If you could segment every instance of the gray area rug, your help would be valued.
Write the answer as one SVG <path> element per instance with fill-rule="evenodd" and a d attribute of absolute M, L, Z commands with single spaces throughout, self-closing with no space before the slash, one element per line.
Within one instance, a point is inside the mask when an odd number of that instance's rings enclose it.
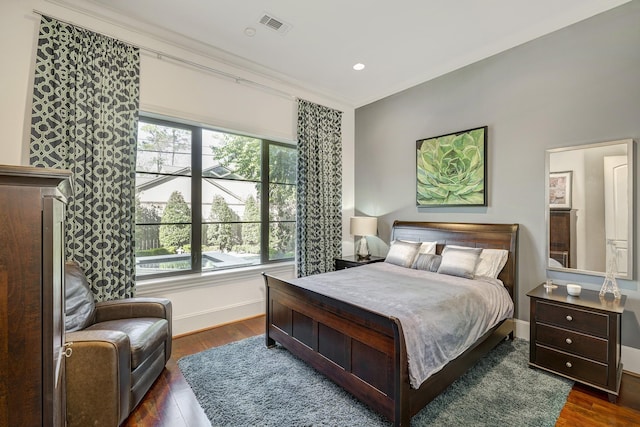
<path fill-rule="evenodd" d="M 264 336 L 257 336 L 181 358 L 177 363 L 213 426 L 390 426 L 389 422 L 366 407 L 345 391 L 279 346 L 268 350 L 264 344 Z M 415 416 L 411 422 L 411 426 L 554 426 L 573 383 L 539 370 L 527 368 L 529 342 L 516 339 L 501 344 Z"/>

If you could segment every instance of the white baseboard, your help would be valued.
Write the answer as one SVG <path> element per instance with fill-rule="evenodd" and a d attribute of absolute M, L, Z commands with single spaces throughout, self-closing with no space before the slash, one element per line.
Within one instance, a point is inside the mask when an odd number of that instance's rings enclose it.
<path fill-rule="evenodd" d="M 633 347 L 622 346 L 622 356 L 623 370 L 640 376 L 640 349 L 632 348 Z"/>
<path fill-rule="evenodd" d="M 209 328 L 220 325 L 263 314 L 265 310 L 265 303 L 263 299 L 249 301 L 244 301 L 240 303 L 198 312 L 194 312 L 179 316 L 174 316 L 172 324 L 173 332 L 174 336 Z"/>
<path fill-rule="evenodd" d="M 173 321 L 173 335 L 180 335 L 212 327 L 218 325 L 229 323 L 237 320 L 264 314 L 265 304 L 263 299 L 249 301 L 245 301 L 241 303 L 198 312 L 194 312 L 179 316 L 174 316 Z M 622 361 L 624 370 L 633 374 L 640 375 L 640 349 L 638 349 L 626 346 L 622 346 Z M 530 326 L 529 322 L 518 319 L 514 319 L 515 327 L 515 335 L 517 338 L 530 341 Z"/>
<path fill-rule="evenodd" d="M 632 373 L 636 375 L 640 375 L 640 349 L 629 347 L 623 345 L 621 349 L 621 358 L 623 366 L 623 370 Z M 530 341 L 530 323 L 519 319 L 514 319 L 516 328 L 515 333 L 515 337 Z"/>
<path fill-rule="evenodd" d="M 515 337 L 529 341 L 530 339 L 530 327 L 529 322 L 520 320 L 521 319 L 514 319 L 515 327 Z"/>

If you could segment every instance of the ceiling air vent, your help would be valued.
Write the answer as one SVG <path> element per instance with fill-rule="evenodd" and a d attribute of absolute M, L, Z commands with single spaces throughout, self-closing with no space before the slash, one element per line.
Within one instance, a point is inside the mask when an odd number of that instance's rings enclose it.
<path fill-rule="evenodd" d="M 292 26 L 268 13 L 264 13 L 260 18 L 258 22 L 263 25 L 281 34 L 286 33 Z"/>

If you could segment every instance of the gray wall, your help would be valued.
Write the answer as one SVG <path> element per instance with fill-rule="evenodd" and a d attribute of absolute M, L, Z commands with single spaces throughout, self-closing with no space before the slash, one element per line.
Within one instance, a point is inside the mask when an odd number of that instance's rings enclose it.
<path fill-rule="evenodd" d="M 360 108 L 356 110 L 355 180 L 356 212 L 379 217 L 379 241 L 370 242 L 374 253 L 386 254 L 391 224 L 395 220 L 520 223 L 517 318 L 529 321 L 529 303 L 526 293 L 543 281 L 547 275 L 545 268 L 545 149 L 629 138 L 640 139 L 640 0 L 630 3 L 425 83 Z M 488 125 L 488 206 L 484 208 L 415 208 L 415 140 L 485 125 Z M 640 296 L 637 280 L 618 282 L 629 299 L 623 319 L 623 345 L 640 348 L 640 330 L 636 313 L 640 313 Z M 549 276 L 557 280 L 581 283 L 588 288 L 599 289 L 604 278 L 549 271 Z M 637 279 L 640 250 L 635 250 L 634 272 Z M 635 191 L 637 201 L 640 186 L 635 175 Z M 636 249 L 640 244 L 638 225 L 636 223 Z"/>

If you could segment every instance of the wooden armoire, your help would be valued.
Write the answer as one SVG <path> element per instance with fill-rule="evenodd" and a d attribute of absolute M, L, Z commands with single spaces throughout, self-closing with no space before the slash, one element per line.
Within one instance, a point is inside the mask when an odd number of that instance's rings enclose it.
<path fill-rule="evenodd" d="M 0 165 L 0 426 L 65 426 L 64 373 L 65 334 L 64 324 L 64 207 L 71 188 L 69 171 L 33 167 Z"/>

